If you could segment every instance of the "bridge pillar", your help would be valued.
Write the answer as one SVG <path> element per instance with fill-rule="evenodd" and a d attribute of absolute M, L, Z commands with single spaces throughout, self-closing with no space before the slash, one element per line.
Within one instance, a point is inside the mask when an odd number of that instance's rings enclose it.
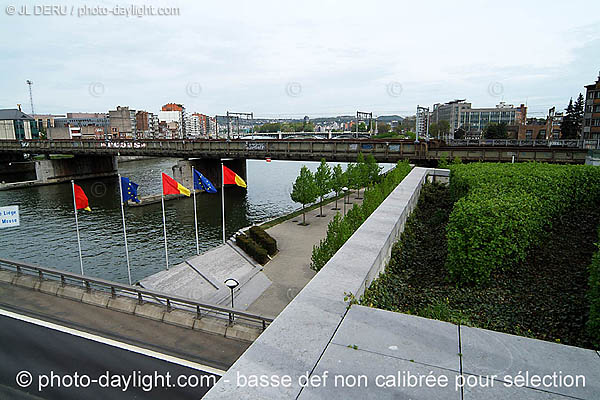
<path fill-rule="evenodd" d="M 35 180 L 36 178 L 34 163 L 30 161 L 26 161 L 22 154 L 0 154 L 0 183 L 14 182 Z"/>
<path fill-rule="evenodd" d="M 44 183 L 52 183 L 65 181 L 73 179 L 82 179 L 98 177 L 113 176 L 117 175 L 117 158 L 113 156 L 76 156 L 71 158 L 47 159 L 35 161 L 35 168 L 37 180 Z"/>
<path fill-rule="evenodd" d="M 173 166 L 173 178 L 189 189 L 193 189 L 193 182 L 191 170 L 192 166 L 203 175 L 217 188 L 221 188 L 221 169 L 220 171 L 221 161 L 218 159 L 192 159 L 190 160 L 179 160 L 177 165 Z M 246 181 L 247 177 L 246 163 L 246 159 L 235 159 L 224 161 L 224 165 L 231 169 Z"/>

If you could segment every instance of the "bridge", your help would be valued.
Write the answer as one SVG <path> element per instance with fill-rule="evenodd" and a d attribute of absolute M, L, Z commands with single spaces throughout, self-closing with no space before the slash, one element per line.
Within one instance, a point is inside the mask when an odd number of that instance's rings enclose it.
<path fill-rule="evenodd" d="M 304 161 L 318 161 L 323 158 L 331 162 L 355 162 L 358 154 L 371 155 L 379 162 L 396 162 L 403 159 L 420 166 L 435 166 L 441 158 L 451 160 L 457 157 L 466 162 L 512 162 L 535 161 L 539 162 L 581 164 L 585 162 L 589 150 L 600 147 L 599 141 L 584 141 L 462 140 L 445 142 L 436 140 L 416 142 L 412 140 L 386 139 L 256 139 L 151 140 L 0 140 L 0 178 L 24 160 L 22 155 L 73 155 L 75 158 L 37 160 L 34 167 L 29 165 L 29 178 L 37 182 L 50 183 L 76 179 L 115 175 L 117 167 L 115 156 L 128 156 L 176 157 L 182 159 L 173 169 L 174 178 L 187 185 L 191 184 L 191 167 L 193 166 L 219 186 L 220 178 L 220 158 L 229 158 L 228 165 L 245 179 L 247 159 L 264 159 Z M 2 178 L 6 181 L 16 181 Z"/>

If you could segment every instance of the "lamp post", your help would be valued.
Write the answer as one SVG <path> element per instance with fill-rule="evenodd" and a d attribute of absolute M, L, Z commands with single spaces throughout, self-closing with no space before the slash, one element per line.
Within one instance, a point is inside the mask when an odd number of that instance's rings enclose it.
<path fill-rule="evenodd" d="M 348 189 L 348 187 L 344 186 L 342 189 L 342 190 L 344 193 L 344 202 L 343 200 L 344 206 L 344 216 L 346 213 L 346 197 Z"/>
<path fill-rule="evenodd" d="M 239 284 L 239 283 L 236 279 L 230 278 L 226 280 L 225 279 L 224 283 L 231 291 L 231 308 L 234 308 L 234 290 Z M 233 313 L 229 313 L 229 321 L 230 325 L 234 323 L 233 322 L 234 318 Z"/>

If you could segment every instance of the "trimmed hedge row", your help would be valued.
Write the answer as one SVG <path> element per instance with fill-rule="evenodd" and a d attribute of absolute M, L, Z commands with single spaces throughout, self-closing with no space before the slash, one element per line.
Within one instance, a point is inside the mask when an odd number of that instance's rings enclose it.
<path fill-rule="evenodd" d="M 269 255 L 272 256 L 276 254 L 278 250 L 276 240 L 272 237 L 262 228 L 258 226 L 252 226 L 248 231 L 249 236 L 257 243 L 266 250 Z"/>
<path fill-rule="evenodd" d="M 448 252 L 446 266 L 452 279 L 459 283 L 482 284 L 489 280 L 493 271 L 500 269 L 510 269 L 524 260 L 529 249 L 545 239 L 547 228 L 553 220 L 572 207 L 588 205 L 596 203 L 600 194 L 600 168 L 589 166 L 555 165 L 536 163 L 502 164 L 475 163 L 451 166 L 450 188 L 451 194 L 456 201 L 447 226 Z"/>
<path fill-rule="evenodd" d="M 263 265 L 269 260 L 268 256 L 267 251 L 263 248 L 251 238 L 245 234 L 238 234 L 236 237 L 236 243 L 238 247 L 239 247 L 248 254 L 256 261 L 262 265 Z"/>
<path fill-rule="evenodd" d="M 366 189 L 362 205 L 355 205 L 343 216 L 338 212 L 328 225 L 326 238 L 321 240 L 319 244 L 313 247 L 311 262 L 311 268 L 316 271 L 319 271 L 370 215 L 409 173 L 412 168 L 407 161 L 399 161 L 393 170 L 389 171 L 380 182 Z"/>
<path fill-rule="evenodd" d="M 596 246 L 598 246 L 598 251 L 593 255 L 591 263 L 589 267 L 589 281 L 588 298 L 590 305 L 589 317 L 586 325 L 589 335 L 596 346 L 600 346 L 600 239 Z"/>

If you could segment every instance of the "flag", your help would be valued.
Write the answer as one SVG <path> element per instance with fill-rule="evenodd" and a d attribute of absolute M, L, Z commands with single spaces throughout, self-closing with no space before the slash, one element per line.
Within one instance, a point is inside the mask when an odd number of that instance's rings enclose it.
<path fill-rule="evenodd" d="M 238 175 L 230 169 L 227 167 L 223 165 L 223 184 L 234 184 L 244 188 L 248 187 L 247 186 L 244 180 Z"/>
<path fill-rule="evenodd" d="M 89 204 L 88 199 L 83 190 L 79 185 L 75 184 L 74 185 L 74 194 L 76 206 L 76 209 L 83 209 L 87 211 L 91 211 Z"/>
<path fill-rule="evenodd" d="M 217 191 L 211 182 L 198 171 L 194 169 L 194 189 L 197 190 L 203 190 L 208 193 L 216 193 Z"/>
<path fill-rule="evenodd" d="M 132 200 L 137 203 L 141 202 L 138 198 L 137 190 L 139 185 L 131 181 L 126 177 L 121 177 L 121 181 L 122 191 L 123 197 L 122 202 L 126 202 Z"/>
<path fill-rule="evenodd" d="M 162 172 L 162 177 L 163 195 L 174 194 L 182 194 L 189 197 L 191 193 L 189 189 L 180 184 L 175 180 Z"/>

